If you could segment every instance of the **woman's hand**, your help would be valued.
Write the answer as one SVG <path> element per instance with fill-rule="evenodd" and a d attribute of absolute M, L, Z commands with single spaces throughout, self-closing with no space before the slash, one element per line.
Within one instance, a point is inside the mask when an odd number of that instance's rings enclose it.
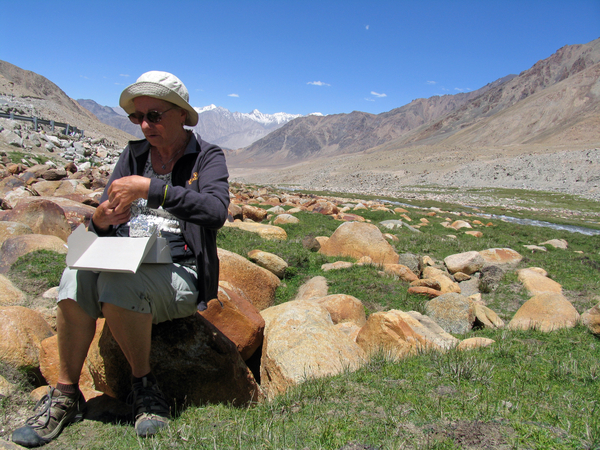
<path fill-rule="evenodd" d="M 130 208 L 128 208 L 124 211 L 119 213 L 115 211 L 115 209 L 110 207 L 110 202 L 107 200 L 96 208 L 92 218 L 95 228 L 101 231 L 107 231 L 111 225 L 114 226 L 127 222 L 130 217 Z"/>
<path fill-rule="evenodd" d="M 107 193 L 109 198 L 97 207 L 92 218 L 95 227 L 101 231 L 107 231 L 110 226 L 115 226 L 129 221 L 131 205 L 136 199 L 141 198 L 147 199 L 150 182 L 149 178 L 138 176 L 128 176 L 116 180 L 111 183 Z"/>
<path fill-rule="evenodd" d="M 108 190 L 108 208 L 114 210 L 115 214 L 121 214 L 126 211 L 128 212 L 132 203 L 139 198 L 147 199 L 150 185 L 150 179 L 148 178 L 135 175 L 116 179 L 118 180 L 113 181 Z"/>

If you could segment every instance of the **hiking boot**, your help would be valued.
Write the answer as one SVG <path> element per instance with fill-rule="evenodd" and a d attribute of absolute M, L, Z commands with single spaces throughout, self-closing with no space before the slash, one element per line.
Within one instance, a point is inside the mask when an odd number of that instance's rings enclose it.
<path fill-rule="evenodd" d="M 135 429 L 138 436 L 145 437 L 152 436 L 168 424 L 170 415 L 170 409 L 164 396 L 156 383 L 151 382 L 147 377 L 143 377 L 139 382 L 133 384 L 133 413 L 135 420 Z"/>
<path fill-rule="evenodd" d="M 58 436 L 64 427 L 71 423 L 81 421 L 83 417 L 85 405 L 85 400 L 79 390 L 75 397 L 70 397 L 65 395 L 57 389 L 53 387 L 49 387 L 46 395 L 40 399 L 34 408 L 34 415 L 27 420 L 25 426 L 19 428 L 13 432 L 12 437 L 13 442 L 25 447 L 36 447 L 46 444 Z"/>

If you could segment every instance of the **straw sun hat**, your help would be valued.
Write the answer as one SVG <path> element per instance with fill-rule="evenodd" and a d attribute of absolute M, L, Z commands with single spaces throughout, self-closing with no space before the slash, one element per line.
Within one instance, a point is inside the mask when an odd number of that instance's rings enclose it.
<path fill-rule="evenodd" d="M 164 100 L 174 104 L 184 109 L 188 112 L 185 124 L 189 126 L 195 126 L 198 122 L 198 114 L 189 103 L 189 94 L 187 89 L 183 83 L 175 76 L 167 72 L 157 71 L 150 71 L 141 75 L 135 83 L 125 88 L 120 97 L 119 105 L 129 114 L 135 112 L 135 107 L 133 101 L 134 97 L 147 96 Z"/>

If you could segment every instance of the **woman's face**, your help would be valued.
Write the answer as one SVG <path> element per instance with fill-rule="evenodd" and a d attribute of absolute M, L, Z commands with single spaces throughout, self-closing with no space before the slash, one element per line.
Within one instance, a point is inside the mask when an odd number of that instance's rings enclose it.
<path fill-rule="evenodd" d="M 145 114 L 151 111 L 156 111 L 162 114 L 158 123 L 153 123 L 144 118 L 140 125 L 143 133 L 152 146 L 159 148 L 168 147 L 175 144 L 180 137 L 186 117 L 186 111 L 169 102 L 151 97 L 145 96 L 141 96 L 133 99 L 136 112 Z"/>

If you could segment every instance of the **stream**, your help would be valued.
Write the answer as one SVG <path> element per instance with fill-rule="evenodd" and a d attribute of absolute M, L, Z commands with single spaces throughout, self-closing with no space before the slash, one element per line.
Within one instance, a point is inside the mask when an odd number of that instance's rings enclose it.
<path fill-rule="evenodd" d="M 544 221 L 529 219 L 525 219 L 502 215 L 484 214 L 475 214 L 480 217 L 503 220 L 502 221 L 524 225 L 529 225 L 541 227 L 545 227 L 557 230 L 583 234 L 591 236 L 596 235 L 600 235 L 600 230 L 573 225 L 563 225 Z M 404 207 L 423 209 L 430 209 L 428 208 L 420 207 L 400 202 L 394 202 L 387 200 L 379 200 L 377 201 L 385 202 Z"/>

